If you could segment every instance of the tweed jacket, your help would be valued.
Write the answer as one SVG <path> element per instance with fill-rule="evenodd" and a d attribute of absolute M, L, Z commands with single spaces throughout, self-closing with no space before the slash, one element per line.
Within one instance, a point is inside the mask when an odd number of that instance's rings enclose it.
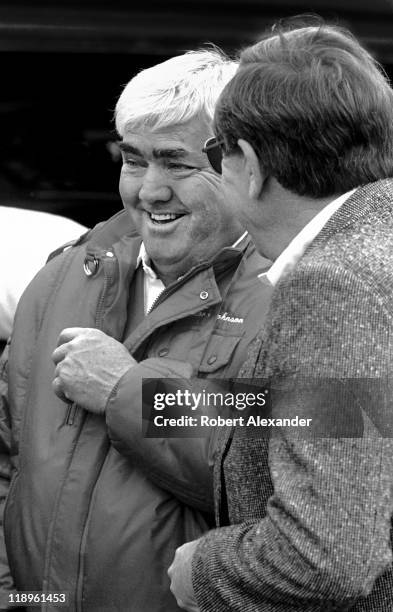
<path fill-rule="evenodd" d="M 393 610 L 392 529 L 393 497 L 393 394 L 390 380 L 393 361 L 393 180 L 387 179 L 359 188 L 331 218 L 306 251 L 294 269 L 281 279 L 275 289 L 265 327 L 252 347 L 241 375 L 261 379 L 280 390 L 271 399 L 271 413 L 294 415 L 300 410 L 315 417 L 333 414 L 332 420 L 321 418 L 322 427 L 302 436 L 289 427 L 275 430 L 269 437 L 252 434 L 249 427 L 223 431 L 215 468 L 216 507 L 220 528 L 210 532 L 201 539 L 193 559 L 193 585 L 201 612 L 269 612 L 351 610 L 358 612 L 387 612 Z"/>

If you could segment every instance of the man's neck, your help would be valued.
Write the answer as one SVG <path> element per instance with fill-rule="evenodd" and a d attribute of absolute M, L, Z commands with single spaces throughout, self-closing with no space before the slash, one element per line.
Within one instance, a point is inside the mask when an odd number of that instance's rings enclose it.
<path fill-rule="evenodd" d="M 269 190 L 259 205 L 265 211 L 260 223 L 256 222 L 253 229 L 250 233 L 259 251 L 274 262 L 300 231 L 326 206 L 336 198 L 339 194 L 325 198 L 310 198 L 296 195 L 290 192 L 274 181 Z"/>
<path fill-rule="evenodd" d="M 177 266 L 162 266 L 158 269 L 155 265 L 153 261 L 151 261 L 150 265 L 157 275 L 157 277 L 161 280 L 165 287 L 173 283 L 178 280 L 182 276 L 184 276 L 185 272 L 181 272 L 182 268 Z"/>
<path fill-rule="evenodd" d="M 172 264 L 165 265 L 165 263 L 161 262 L 157 264 L 150 260 L 150 265 L 155 272 L 157 276 L 162 282 L 166 286 L 170 285 L 181 277 L 187 274 L 192 268 L 201 263 L 202 259 L 192 261 L 188 261 L 188 266 L 182 261 Z M 210 261 L 224 248 L 233 247 L 238 246 L 247 233 L 243 229 L 230 237 L 227 244 L 222 244 L 220 248 L 203 258 L 204 261 Z"/>

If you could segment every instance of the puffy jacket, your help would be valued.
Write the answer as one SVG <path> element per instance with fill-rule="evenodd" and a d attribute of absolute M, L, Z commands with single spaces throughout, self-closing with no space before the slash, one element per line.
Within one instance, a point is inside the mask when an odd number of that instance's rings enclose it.
<path fill-rule="evenodd" d="M 178 609 L 170 591 L 166 572 L 177 546 L 200 535 L 207 528 L 213 507 L 211 473 L 214 450 L 214 435 L 207 439 L 145 438 L 141 435 L 141 377 L 183 376 L 174 360 L 190 362 L 201 377 L 236 376 L 268 305 L 267 291 L 255 276 L 268 266 L 246 237 L 238 248 L 225 248 L 210 262 L 201 262 L 174 284 L 167 287 L 147 316 L 128 337 L 123 338 L 128 309 L 128 290 L 135 271 L 141 240 L 129 226 L 125 211 L 85 235 L 72 247 L 52 258 L 28 287 L 18 307 L 9 355 L 8 380 L 9 409 L 4 399 L 0 430 L 2 458 L 0 473 L 3 493 L 8 485 L 7 453 L 11 456 L 12 478 L 4 515 L 4 530 L 9 566 L 15 587 L 20 591 L 68 592 L 69 610 L 98 611 L 170 612 Z M 51 385 L 55 373 L 51 356 L 62 328 L 74 326 L 96 327 L 124 343 L 139 363 L 119 381 L 108 405 L 105 418 L 68 405 L 54 395 Z M 0 573 L 3 594 L 10 588 L 5 564 Z M 42 609 L 57 609 L 50 603 Z"/>

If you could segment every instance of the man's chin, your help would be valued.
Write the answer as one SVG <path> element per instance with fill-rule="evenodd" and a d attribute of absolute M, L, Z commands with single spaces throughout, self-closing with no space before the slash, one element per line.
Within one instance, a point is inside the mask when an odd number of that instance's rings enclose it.
<path fill-rule="evenodd" d="M 152 254 L 146 249 L 151 261 L 150 265 L 155 272 L 159 279 L 163 281 L 165 285 L 171 284 L 188 272 L 192 267 L 192 262 L 187 258 L 187 253 L 183 252 L 174 254 L 166 253 L 164 258 L 162 255 L 162 251 L 158 252 L 152 251 Z"/>
<path fill-rule="evenodd" d="M 146 243 L 145 244 L 145 249 L 154 267 L 158 270 L 162 267 L 167 268 L 171 266 L 178 267 L 180 264 L 185 262 L 189 253 L 185 249 L 181 249 L 174 251 L 169 250 L 167 245 L 157 244 L 157 241 L 151 241 Z"/>

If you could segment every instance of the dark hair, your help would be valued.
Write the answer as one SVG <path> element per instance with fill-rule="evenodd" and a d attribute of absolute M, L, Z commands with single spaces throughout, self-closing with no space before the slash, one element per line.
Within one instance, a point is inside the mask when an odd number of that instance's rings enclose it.
<path fill-rule="evenodd" d="M 252 145 L 266 174 L 275 177 L 282 186 L 300 195 L 324 197 L 347 191 L 357 186 L 393 175 L 393 90 L 378 64 L 349 32 L 335 26 L 319 25 L 276 31 L 242 52 L 238 71 L 222 92 L 216 108 L 214 127 L 217 135 L 224 140 L 227 153 L 233 152 L 240 137 Z"/>

